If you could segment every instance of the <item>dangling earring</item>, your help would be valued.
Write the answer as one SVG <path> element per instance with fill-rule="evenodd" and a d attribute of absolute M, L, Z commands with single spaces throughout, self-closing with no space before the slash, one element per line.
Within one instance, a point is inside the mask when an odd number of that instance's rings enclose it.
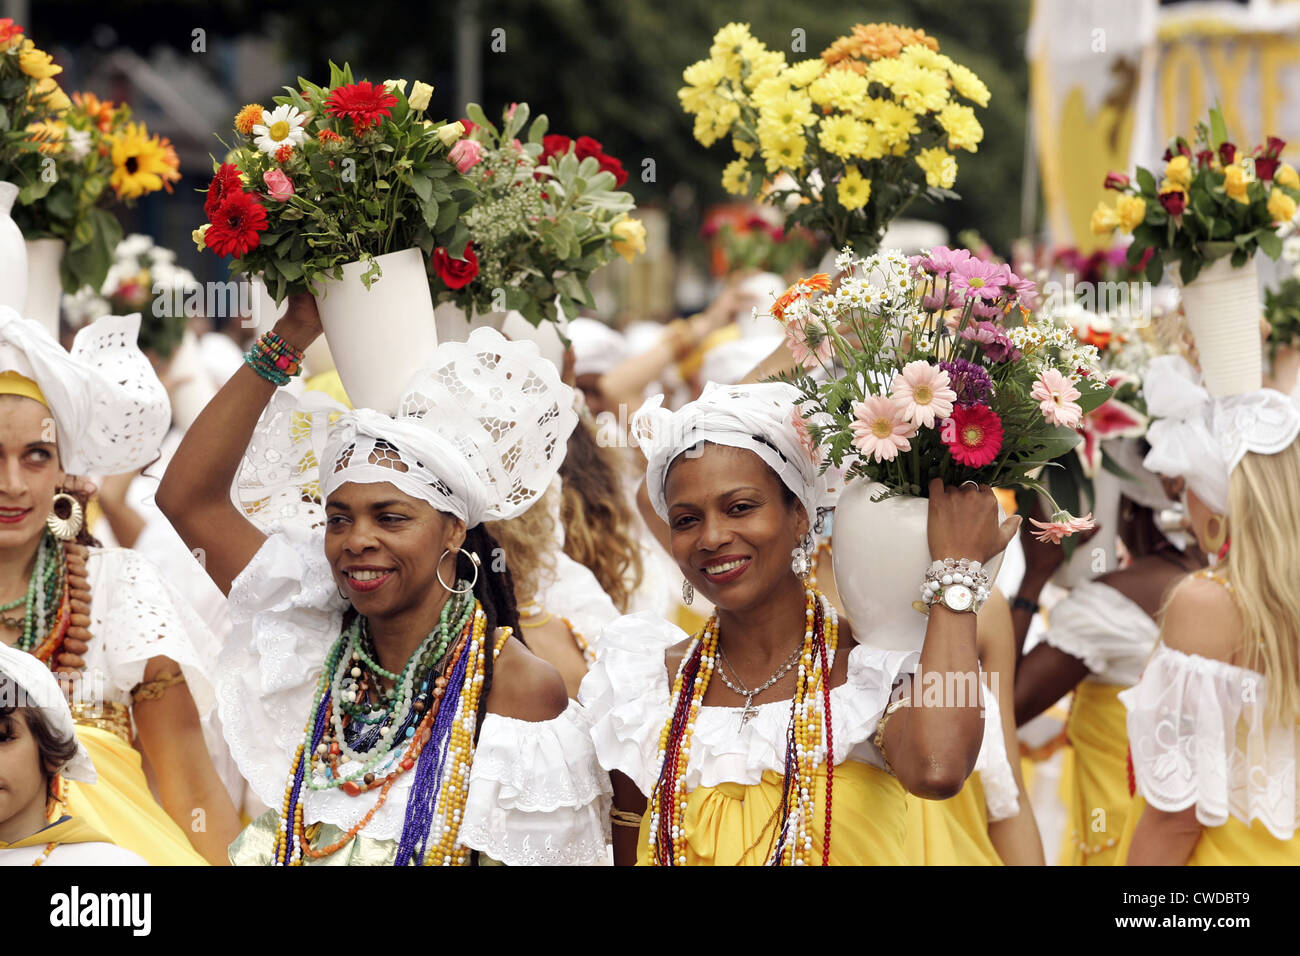
<path fill-rule="evenodd" d="M 811 531 L 804 536 L 800 544 L 792 550 L 791 569 L 795 575 L 802 579 L 806 579 L 811 569 L 810 553 L 813 547 Z"/>
<path fill-rule="evenodd" d="M 1226 517 L 1218 515 L 1213 515 L 1207 524 L 1207 535 L 1211 535 L 1205 543 L 1207 555 L 1219 555 L 1223 548 L 1227 535 L 1227 524 Z M 1215 529 L 1212 533 L 1209 526 L 1211 522 Z"/>
<path fill-rule="evenodd" d="M 84 525 L 84 514 L 81 504 L 74 496 L 63 491 L 59 491 L 53 498 L 50 511 L 46 520 L 47 528 L 59 541 L 70 541 L 76 538 Z M 59 504 L 67 503 L 69 512 L 66 518 L 60 517 L 58 513 Z"/>
<path fill-rule="evenodd" d="M 474 551 L 464 551 L 458 548 L 455 554 L 466 553 L 474 570 L 473 578 L 465 588 L 458 589 L 447 584 L 441 576 L 441 563 L 444 558 L 453 552 L 449 549 L 445 549 L 439 560 L 435 570 L 436 576 L 440 584 L 449 592 L 453 594 L 464 594 L 472 592 L 478 580 L 481 563 L 479 556 Z"/>
<path fill-rule="evenodd" d="M 695 594 L 694 586 L 688 580 L 684 579 L 683 582 L 681 594 L 682 603 L 687 606 L 692 605 Z"/>

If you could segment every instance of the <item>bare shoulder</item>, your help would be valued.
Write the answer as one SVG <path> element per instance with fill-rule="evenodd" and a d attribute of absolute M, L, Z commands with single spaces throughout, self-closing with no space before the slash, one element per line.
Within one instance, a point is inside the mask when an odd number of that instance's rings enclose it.
<path fill-rule="evenodd" d="M 1161 620 L 1161 636 L 1166 645 L 1181 652 L 1230 662 L 1241 638 L 1243 621 L 1230 591 L 1223 583 L 1205 578 L 1188 577 L 1174 589 Z"/>
<path fill-rule="evenodd" d="M 522 642 L 512 636 L 506 642 L 496 660 L 487 704 L 489 713 L 530 722 L 540 722 L 554 719 L 568 707 L 568 694 L 562 677 L 555 667 L 533 654 Z"/>
<path fill-rule="evenodd" d="M 688 638 L 668 648 L 665 653 L 665 663 L 670 687 L 672 686 L 682 662 L 693 643 L 693 638 Z"/>

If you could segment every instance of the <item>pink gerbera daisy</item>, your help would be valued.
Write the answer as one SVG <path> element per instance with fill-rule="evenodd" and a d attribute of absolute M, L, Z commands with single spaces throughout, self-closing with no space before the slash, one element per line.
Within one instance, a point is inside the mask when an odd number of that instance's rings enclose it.
<path fill-rule="evenodd" d="M 1031 397 L 1040 402 L 1040 410 L 1048 423 L 1072 428 L 1077 426 L 1082 416 L 1082 408 L 1074 401 L 1082 395 L 1059 370 L 1049 368 L 1040 373 L 1031 390 Z"/>
<path fill-rule="evenodd" d="M 803 316 L 786 315 L 785 324 L 786 346 L 796 361 L 805 367 L 810 369 L 830 362 L 833 355 L 833 343 L 829 335 L 819 324 L 805 313 Z"/>
<path fill-rule="evenodd" d="M 864 402 L 854 403 L 852 407 L 855 420 L 850 424 L 853 435 L 852 443 L 866 459 L 894 461 L 899 451 L 908 451 L 911 447 L 909 438 L 916 433 L 916 426 L 904 421 L 900 416 L 896 404 L 887 396 L 870 396 Z"/>
<path fill-rule="evenodd" d="M 951 387 L 947 371 L 920 360 L 907 364 L 893 379 L 891 397 L 904 419 L 918 426 L 934 427 L 935 419 L 944 419 L 950 415 L 957 396 Z"/>
<path fill-rule="evenodd" d="M 951 274 L 952 289 L 968 301 L 974 299 L 991 302 L 1003 295 L 1002 286 L 1010 272 L 1004 265 L 991 263 L 972 257 L 956 264 Z"/>
<path fill-rule="evenodd" d="M 941 437 L 954 459 L 964 465 L 974 468 L 982 467 L 992 462 L 1000 450 L 1003 440 L 1003 425 L 997 414 L 985 405 L 955 406 L 950 418 L 945 422 L 941 431 Z"/>
<path fill-rule="evenodd" d="M 1030 523 L 1040 530 L 1033 532 L 1034 537 L 1041 542 L 1059 543 L 1063 538 L 1071 536 L 1076 533 L 1089 530 L 1096 527 L 1091 512 L 1082 517 L 1072 517 L 1068 512 L 1060 511 L 1055 514 L 1050 522 L 1042 522 L 1031 518 Z"/>

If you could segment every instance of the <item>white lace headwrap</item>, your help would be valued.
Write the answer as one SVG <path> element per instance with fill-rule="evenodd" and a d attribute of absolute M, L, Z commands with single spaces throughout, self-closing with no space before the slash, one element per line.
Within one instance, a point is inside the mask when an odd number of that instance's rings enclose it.
<path fill-rule="evenodd" d="M 619 332 L 604 323 L 594 319 L 579 317 L 570 321 L 567 332 L 574 354 L 574 374 L 579 376 L 591 374 L 605 374 L 630 355 L 626 338 Z"/>
<path fill-rule="evenodd" d="M 153 460 L 170 425 L 171 409 L 166 392 L 149 362 L 136 345 L 141 316 L 105 316 L 83 327 L 76 335 L 71 352 L 65 351 L 39 321 L 24 319 L 11 308 L 0 306 L 0 372 L 13 371 L 36 382 L 46 399 L 55 422 L 60 463 L 66 473 L 80 475 L 112 475 L 139 469 Z"/>
<path fill-rule="evenodd" d="M 724 386 L 709 382 L 700 398 L 675 412 L 662 408 L 663 394 L 648 399 L 633 417 L 630 427 L 647 460 L 647 489 L 656 512 L 667 521 L 666 479 L 670 465 L 683 452 L 702 441 L 746 449 L 757 454 L 798 498 L 809 516 L 810 527 L 816 522 L 817 508 L 824 504 L 825 487 L 810 445 L 805 443 L 795 422 L 800 394 L 794 386 L 781 383 Z"/>
<path fill-rule="evenodd" d="M 348 410 L 317 392 L 294 398 L 282 390 L 264 413 L 244 459 L 236 491 L 237 501 L 254 521 L 266 527 L 279 519 L 310 515 L 320 521 L 324 500 L 343 483 L 389 483 L 474 527 L 483 521 L 508 519 L 523 512 L 544 493 L 563 460 L 567 440 L 577 422 L 570 390 L 532 342 L 512 342 L 490 328 L 476 328 L 466 341 L 439 344 L 428 364 L 409 381 L 395 418 L 369 409 Z"/>
<path fill-rule="evenodd" d="M 1295 400 L 1273 389 L 1260 389 L 1238 395 L 1214 398 L 1201 386 L 1198 372 L 1179 356 L 1163 356 L 1152 360 L 1143 377 L 1148 410 L 1155 419 L 1146 436 L 1152 447 L 1143 464 L 1156 473 L 1185 478 L 1188 487 L 1208 506 L 1219 514 L 1227 514 L 1230 473 L 1248 452 L 1273 455 L 1287 448 L 1300 433 L 1300 407 Z"/>
<path fill-rule="evenodd" d="M 76 754 L 57 771 L 67 779 L 88 783 L 95 783 L 97 775 L 89 754 L 77 737 L 73 718 L 63 691 L 54 675 L 45 664 L 32 655 L 0 642 L 0 672 L 9 677 L 23 693 L 19 700 L 0 699 L 0 704 L 7 706 L 30 707 L 40 710 L 47 723 L 61 739 L 76 741 Z"/>

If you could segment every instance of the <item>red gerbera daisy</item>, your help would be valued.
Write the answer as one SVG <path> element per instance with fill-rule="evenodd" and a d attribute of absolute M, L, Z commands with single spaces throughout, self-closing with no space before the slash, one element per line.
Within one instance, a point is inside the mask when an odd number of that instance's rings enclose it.
<path fill-rule="evenodd" d="M 210 221 L 214 221 L 214 215 L 229 196 L 243 191 L 243 184 L 237 167 L 228 163 L 223 163 L 217 171 L 210 185 L 204 205 L 204 210 Z"/>
<path fill-rule="evenodd" d="M 379 122 L 383 118 L 391 116 L 391 108 L 397 104 L 397 98 L 382 85 L 375 85 L 365 80 L 355 83 L 341 86 L 332 91 L 326 101 L 326 112 L 337 117 L 352 119 L 355 131 L 360 132 Z"/>
<path fill-rule="evenodd" d="M 267 230 L 267 216 L 265 208 L 250 194 L 240 191 L 229 195 L 212 217 L 212 223 L 204 238 L 205 244 L 221 257 L 231 255 L 242 257 L 260 244 L 260 232 Z"/>
<path fill-rule="evenodd" d="M 956 406 L 950 418 L 944 422 L 940 436 L 954 459 L 964 465 L 975 468 L 982 467 L 992 462 L 1000 450 L 1003 440 L 1003 427 L 999 416 L 985 405 L 978 404 L 967 406 Z"/>

